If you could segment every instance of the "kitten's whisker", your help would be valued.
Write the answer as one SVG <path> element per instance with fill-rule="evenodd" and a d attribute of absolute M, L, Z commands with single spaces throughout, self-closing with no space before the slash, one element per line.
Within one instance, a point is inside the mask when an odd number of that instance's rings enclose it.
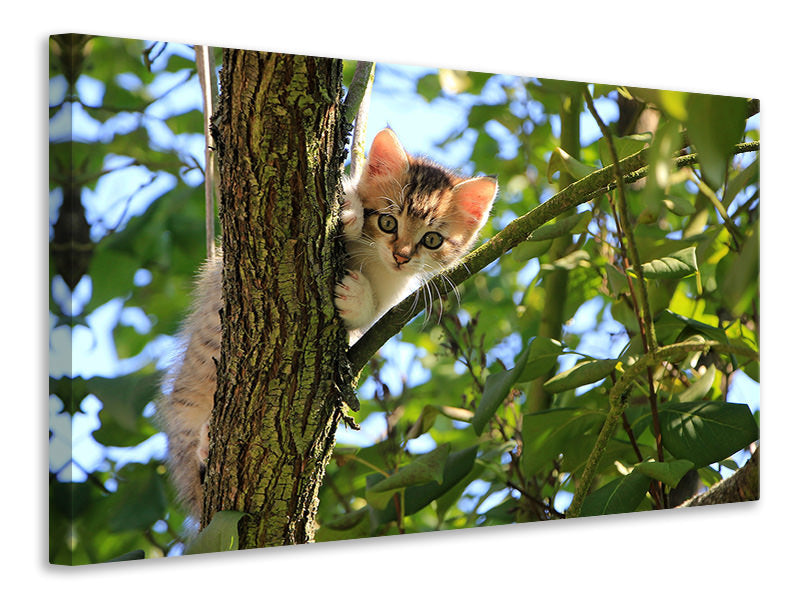
<path fill-rule="evenodd" d="M 425 298 L 425 318 L 423 322 L 423 327 L 427 324 L 430 317 L 430 313 L 432 308 L 432 297 L 428 281 L 425 281 L 423 285 L 423 289 L 425 292 L 424 300 Z"/>
<path fill-rule="evenodd" d="M 401 205 L 396 202 L 391 198 L 386 196 L 380 196 L 379 198 L 384 200 L 389 204 L 388 208 L 395 208 L 400 213 L 402 209 Z M 384 214 L 390 214 L 388 213 L 381 213 Z"/>
<path fill-rule="evenodd" d="M 453 291 L 455 292 L 457 301 L 460 303 L 460 296 L 457 288 L 449 278 L 441 271 L 429 265 L 424 265 L 424 267 L 428 276 L 425 281 L 425 286 L 429 291 L 431 298 L 431 307 L 429 313 L 430 315 L 433 311 L 433 306 L 434 302 L 430 289 L 433 288 L 439 302 L 439 307 L 437 319 L 437 324 L 440 323 L 444 312 L 444 305 L 445 299 L 438 287 L 432 284 L 431 281 L 436 275 L 442 275 L 442 280 L 445 284 L 449 283 Z M 445 290 L 445 296 L 448 294 Z"/>
<path fill-rule="evenodd" d="M 449 284 L 454 295 L 458 305 L 461 302 L 460 291 L 457 285 L 445 274 L 441 272 L 442 279 L 445 283 Z"/>
<path fill-rule="evenodd" d="M 443 306 L 443 300 L 440 292 L 437 286 L 432 285 L 429 283 L 430 287 L 432 287 L 436 294 L 438 300 L 439 306 L 437 321 L 437 324 L 441 322 L 441 318 Z M 432 314 L 435 303 L 432 298 L 431 307 L 431 312 Z"/>
<path fill-rule="evenodd" d="M 425 324 L 427 325 L 430 319 L 433 312 L 433 292 L 430 280 L 425 282 L 425 290 L 428 292 L 427 299 L 425 318 Z"/>
<path fill-rule="evenodd" d="M 440 265 L 441 269 L 439 273 L 441 276 L 443 281 L 449 284 L 456 298 L 457 303 L 460 304 L 461 300 L 460 291 L 458 287 L 447 274 L 447 268 L 439 261 L 435 261 Z"/>
<path fill-rule="evenodd" d="M 413 295 L 414 299 L 414 300 L 411 307 L 410 308 L 408 315 L 414 314 L 419 298 L 419 289 L 416 289 Z"/>
<path fill-rule="evenodd" d="M 410 182 L 402 186 L 401 190 L 400 191 L 400 211 L 404 207 L 406 202 L 405 197 L 405 192 L 406 188 L 410 185 Z"/>

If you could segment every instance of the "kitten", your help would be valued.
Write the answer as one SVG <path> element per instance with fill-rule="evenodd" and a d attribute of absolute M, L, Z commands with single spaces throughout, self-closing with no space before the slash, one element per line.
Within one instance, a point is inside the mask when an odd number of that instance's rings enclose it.
<path fill-rule="evenodd" d="M 335 303 L 353 342 L 384 313 L 427 280 L 453 264 L 467 253 L 486 221 L 497 190 L 494 177 L 460 178 L 432 161 L 407 155 L 391 128 L 378 133 L 369 152 L 363 174 L 357 182 L 346 182 L 342 218 L 348 256 L 346 275 L 336 288 Z"/>
<path fill-rule="evenodd" d="M 346 262 L 347 273 L 335 287 L 334 302 L 353 342 L 386 311 L 427 280 L 460 259 L 469 250 L 488 217 L 497 189 L 494 177 L 461 178 L 429 160 L 408 156 L 393 132 L 387 128 L 378 133 L 372 145 L 359 180 L 345 181 L 341 217 L 348 256 Z M 197 283 L 192 311 L 181 329 L 182 358 L 166 377 L 171 391 L 161 402 L 157 413 L 169 442 L 169 467 L 181 500 L 194 518 L 199 519 L 202 509 L 202 484 L 208 452 L 208 430 L 216 384 L 216 366 L 221 340 L 220 312 L 222 308 L 221 285 L 222 257 L 219 251 L 203 268 Z"/>

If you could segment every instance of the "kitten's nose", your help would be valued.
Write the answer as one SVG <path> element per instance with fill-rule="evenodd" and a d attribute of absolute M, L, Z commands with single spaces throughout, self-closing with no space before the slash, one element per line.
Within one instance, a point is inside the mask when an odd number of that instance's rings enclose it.
<path fill-rule="evenodd" d="M 399 253 L 395 252 L 396 253 L 393 253 L 394 258 L 397 264 L 400 265 L 407 263 L 410 259 L 410 257 L 404 254 Z"/>

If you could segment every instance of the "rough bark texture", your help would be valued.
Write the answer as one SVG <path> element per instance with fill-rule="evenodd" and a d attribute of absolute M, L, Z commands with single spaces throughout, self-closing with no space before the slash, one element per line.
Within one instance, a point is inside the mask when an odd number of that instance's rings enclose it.
<path fill-rule="evenodd" d="M 214 118 L 215 140 L 220 162 L 224 308 L 222 348 L 212 424 L 209 466 L 205 482 L 204 526 L 218 510 L 237 510 L 248 514 L 240 523 L 240 549 L 312 542 L 319 487 L 333 448 L 335 429 L 342 415 L 343 390 L 347 387 L 346 335 L 334 313 L 333 288 L 339 269 L 336 220 L 340 170 L 344 155 L 344 129 L 340 116 L 341 62 L 336 60 L 233 50 L 224 51 L 219 112 Z"/>
<path fill-rule="evenodd" d="M 760 446 L 755 451 L 748 462 L 728 478 L 717 483 L 705 492 L 694 497 L 680 505 L 680 507 L 689 507 L 758 500 L 760 496 Z"/>

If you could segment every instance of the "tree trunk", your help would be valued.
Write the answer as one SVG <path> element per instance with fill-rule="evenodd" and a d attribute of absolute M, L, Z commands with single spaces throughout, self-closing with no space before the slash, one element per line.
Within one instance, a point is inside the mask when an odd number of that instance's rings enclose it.
<path fill-rule="evenodd" d="M 219 111 L 214 118 L 215 140 L 220 165 L 222 244 L 224 252 L 223 280 L 222 343 L 213 416 L 208 471 L 205 480 L 203 526 L 220 510 L 237 510 L 248 514 L 239 524 L 240 549 L 313 541 L 319 488 L 333 448 L 336 427 L 343 413 L 342 402 L 349 385 L 346 335 L 334 313 L 333 287 L 341 268 L 337 227 L 338 201 L 345 132 L 340 113 L 341 61 L 300 56 L 228 50 L 224 51 Z"/>

